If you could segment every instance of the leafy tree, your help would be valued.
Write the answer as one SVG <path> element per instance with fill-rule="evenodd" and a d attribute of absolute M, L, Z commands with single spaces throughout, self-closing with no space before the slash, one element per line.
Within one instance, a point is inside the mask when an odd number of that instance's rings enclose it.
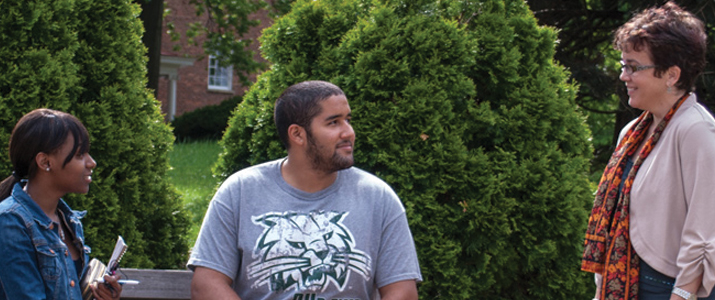
<path fill-rule="evenodd" d="M 420 297 L 454 299 L 575 299 L 589 296 L 593 285 L 588 274 L 578 271 L 583 234 L 591 198 L 587 172 L 591 149 L 588 130 L 575 104 L 576 87 L 568 82 L 568 73 L 553 61 L 556 32 L 539 26 L 522 0 L 447 1 L 413 0 L 325 0 L 319 1 L 297 0 L 288 14 L 264 31 L 261 42 L 264 56 L 272 63 L 271 69 L 259 77 L 236 109 L 221 143 L 225 149 L 215 172 L 223 178 L 244 167 L 284 156 L 272 121 L 273 102 L 285 88 L 297 82 L 312 79 L 328 80 L 342 87 L 352 105 L 357 148 L 356 165 L 382 177 L 397 191 L 406 207 L 425 281 L 420 286 Z"/>
<path fill-rule="evenodd" d="M 264 63 L 254 60 L 254 52 L 247 47 L 254 41 L 243 37 L 251 28 L 260 24 L 259 20 L 251 19 L 251 14 L 267 7 L 267 2 L 263 0 L 233 0 L 229 1 L 221 0 L 191 0 L 188 2 L 195 7 L 197 17 L 206 15 L 208 22 L 192 22 L 186 32 L 178 32 L 174 30 L 174 26 L 171 22 L 167 24 L 172 41 L 177 42 L 183 34 L 187 37 L 187 43 L 195 45 L 201 44 L 207 55 L 214 55 L 219 59 L 219 63 L 226 66 L 232 65 L 237 72 L 240 81 L 245 85 L 250 85 L 248 74 L 265 68 Z M 162 15 L 155 14 L 146 18 L 144 22 L 149 22 L 153 19 L 162 17 Z M 138 0 L 142 1 L 156 1 L 154 0 Z M 181 47 L 175 43 L 174 47 Z"/>
<path fill-rule="evenodd" d="M 155 97 L 159 86 L 160 69 L 161 61 L 161 40 L 163 28 L 164 4 L 164 0 L 135 0 L 141 7 L 141 12 L 139 17 L 143 24 L 145 31 L 142 37 L 142 41 L 147 49 L 146 55 L 148 59 L 147 62 L 147 87 L 153 90 Z"/>
<path fill-rule="evenodd" d="M 138 19 L 139 6 L 126 1 L 94 0 L 57 0 L 14 1 L 0 1 L 0 10 L 4 12 L 0 18 L 0 53 L 4 59 L 0 63 L 0 141 L 6 149 L 11 130 L 20 117 L 34 108 L 45 107 L 66 111 L 75 115 L 86 125 L 91 137 L 91 153 L 98 163 L 93 176 L 94 181 L 87 195 L 68 195 L 65 199 L 75 209 L 87 209 L 88 214 L 84 221 L 87 242 L 93 249 L 92 256 L 106 261 L 111 253 L 117 235 L 122 235 L 131 247 L 123 261 L 124 266 L 170 268 L 183 266 L 188 250 L 185 235 L 188 225 L 177 194 L 165 179 L 168 162 L 167 153 L 173 142 L 173 137 L 160 112 L 159 104 L 145 86 L 146 60 L 141 42 L 142 27 Z M 3 155 L 0 174 L 9 174 L 10 165 L 7 157 Z"/>
<path fill-rule="evenodd" d="M 629 107 L 627 103 L 628 98 L 623 84 L 618 79 L 620 54 L 611 48 L 612 33 L 635 14 L 648 7 L 665 4 L 666 0 L 598 0 L 580 1 L 558 0 L 527 0 L 541 24 L 557 27 L 559 31 L 559 42 L 555 57 L 558 61 L 571 70 L 573 79 L 579 83 L 580 88 L 576 100 L 580 107 L 587 113 L 589 125 L 594 135 L 595 158 L 592 170 L 596 176 L 600 174 L 614 147 L 621 128 L 638 115 L 641 111 Z M 708 51 L 708 63 L 704 74 L 697 83 L 696 91 L 700 101 L 713 110 L 715 105 L 715 52 Z M 703 0 L 677 0 L 678 4 L 699 16 L 709 29 L 715 25 L 715 2 Z M 709 47 L 713 47 L 714 30 L 706 30 L 709 36 Z"/>
<path fill-rule="evenodd" d="M 264 69 L 266 64 L 253 59 L 256 54 L 247 47 L 254 41 L 243 36 L 253 27 L 259 25 L 259 21 L 250 18 L 251 14 L 268 7 L 269 2 L 277 13 L 285 13 L 290 7 L 290 0 L 265 1 L 261 0 L 189 0 L 189 4 L 193 5 L 197 16 L 206 16 L 207 22 L 196 21 L 190 24 L 190 29 L 182 33 L 176 30 L 172 21 L 166 23 L 171 41 L 162 41 L 162 33 L 165 15 L 172 13 L 169 9 L 164 9 L 164 0 L 133 0 L 141 6 L 142 10 L 139 16 L 146 30 L 143 36 L 142 40 L 147 49 L 148 87 L 154 91 L 158 88 L 162 42 L 178 42 L 184 35 L 191 46 L 201 44 L 205 51 L 206 55 L 216 55 L 225 66 L 233 65 L 243 85 L 250 85 L 248 74 Z M 174 48 L 179 49 L 182 45 L 174 43 Z"/>

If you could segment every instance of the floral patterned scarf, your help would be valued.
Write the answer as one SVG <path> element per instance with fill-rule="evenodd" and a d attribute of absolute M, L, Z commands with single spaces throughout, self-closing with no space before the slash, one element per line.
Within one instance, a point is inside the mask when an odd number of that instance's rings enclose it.
<path fill-rule="evenodd" d="M 644 112 L 627 132 L 614 152 L 607 165 L 600 181 L 589 220 L 585 239 L 581 270 L 602 274 L 603 278 L 600 299 L 613 299 L 636 300 L 638 294 L 639 258 L 632 247 L 629 234 L 629 215 L 630 193 L 634 179 L 641 165 L 656 144 L 669 121 L 684 101 L 690 94 L 686 93 L 673 106 L 657 126 L 651 137 L 646 141 L 626 178 L 621 191 L 619 192 L 624 170 L 628 159 L 633 157 L 639 146 L 646 137 L 648 130 L 654 118 L 650 112 Z"/>

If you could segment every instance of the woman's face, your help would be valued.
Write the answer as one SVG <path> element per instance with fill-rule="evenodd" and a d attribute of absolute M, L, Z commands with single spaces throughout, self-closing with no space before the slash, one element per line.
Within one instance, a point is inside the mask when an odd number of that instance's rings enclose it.
<path fill-rule="evenodd" d="M 96 163 L 88 153 L 82 153 L 78 152 L 73 154 L 71 159 L 67 164 L 63 166 L 65 160 L 72 150 L 74 142 L 74 137 L 70 134 L 61 147 L 49 155 L 50 167 L 50 173 L 53 179 L 52 181 L 55 188 L 63 194 L 70 193 L 88 193 L 91 180 L 92 169 L 96 167 Z"/>
<path fill-rule="evenodd" d="M 666 75 L 659 78 L 654 75 L 655 68 L 650 68 L 636 71 L 631 74 L 626 72 L 627 67 L 622 70 L 619 79 L 625 83 L 629 97 L 629 106 L 643 110 L 652 111 L 659 108 L 665 103 L 667 92 Z M 624 65 L 635 66 L 653 66 L 654 64 L 650 57 L 649 51 L 647 48 L 640 51 L 636 51 L 622 52 L 621 58 Z"/>

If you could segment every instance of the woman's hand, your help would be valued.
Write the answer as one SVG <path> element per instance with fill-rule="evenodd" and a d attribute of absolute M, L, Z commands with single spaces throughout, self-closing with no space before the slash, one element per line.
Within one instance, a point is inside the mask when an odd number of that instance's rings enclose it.
<path fill-rule="evenodd" d="M 593 299 L 596 300 L 600 299 L 601 290 L 602 282 L 603 279 L 601 274 L 595 273 L 594 278 L 596 286 L 596 293 Z"/>
<path fill-rule="evenodd" d="M 122 290 L 122 286 L 118 282 L 121 276 L 117 274 L 118 275 L 104 275 L 104 283 L 99 283 L 91 286 L 94 296 L 98 300 L 119 300 Z"/>

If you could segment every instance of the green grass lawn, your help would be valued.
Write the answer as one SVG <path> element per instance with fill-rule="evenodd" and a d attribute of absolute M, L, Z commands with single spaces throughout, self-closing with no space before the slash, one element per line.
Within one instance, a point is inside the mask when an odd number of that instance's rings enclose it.
<path fill-rule="evenodd" d="M 211 169 L 216 162 L 221 149 L 217 141 L 213 140 L 183 142 L 175 143 L 173 149 L 169 154 L 170 169 L 167 173 L 170 181 L 181 195 L 183 199 L 183 203 L 189 212 L 191 221 L 191 226 L 189 230 L 189 242 L 192 247 L 198 233 L 205 211 L 218 183 L 218 179 L 213 177 Z"/>

